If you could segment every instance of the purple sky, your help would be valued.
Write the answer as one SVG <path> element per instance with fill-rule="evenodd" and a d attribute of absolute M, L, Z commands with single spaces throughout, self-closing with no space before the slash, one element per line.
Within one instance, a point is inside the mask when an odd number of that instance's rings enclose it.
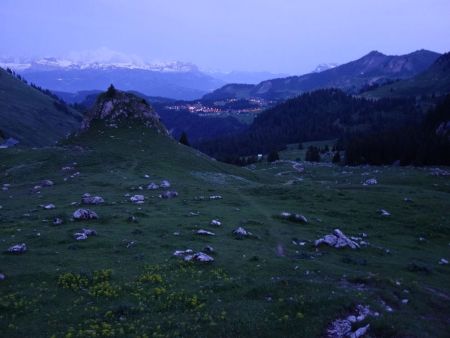
<path fill-rule="evenodd" d="M 72 0 L 1 0 L 0 11 L 0 56 L 52 56 L 85 55 L 87 51 L 99 50 L 105 53 L 110 50 L 152 61 L 177 60 L 191 62 L 206 70 L 263 70 L 296 74 L 308 72 L 321 62 L 343 63 L 357 58 L 372 50 L 378 50 L 387 54 L 403 54 L 422 48 L 441 52 L 450 51 L 450 0 L 324 0 L 305 1 L 297 0 Z"/>

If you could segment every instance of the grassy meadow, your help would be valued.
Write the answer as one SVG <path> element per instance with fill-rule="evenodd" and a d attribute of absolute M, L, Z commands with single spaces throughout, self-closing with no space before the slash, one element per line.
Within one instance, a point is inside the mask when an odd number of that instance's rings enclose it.
<path fill-rule="evenodd" d="M 136 127 L 106 129 L 97 127 L 54 148 L 32 149 L 18 148 L 0 150 L 0 209 L 0 250 L 5 251 L 13 244 L 26 243 L 28 251 L 20 255 L 0 253 L 0 271 L 5 277 L 0 283 L 0 337 L 314 337 L 325 336 L 329 323 L 350 314 L 358 304 L 367 305 L 380 316 L 370 316 L 363 322 L 371 325 L 366 337 L 446 337 L 450 331 L 450 266 L 437 264 L 441 258 L 450 259 L 450 176 L 433 176 L 430 168 L 393 167 L 345 167 L 324 163 L 316 164 L 291 162 L 305 155 L 293 146 L 280 155 L 281 161 L 274 163 L 263 162 L 244 168 L 223 164 L 152 131 Z M 356 250 L 314 246 L 314 240 L 332 232 L 336 227 L 351 237 L 365 233 L 368 245 Z M 172 255 L 175 250 L 202 250 L 208 245 L 214 247 L 214 263 L 187 262 Z M 168 179 L 179 197 L 167 200 L 157 197 L 162 190 L 146 190 L 150 183 Z M 98 220 L 74 221 L 71 214 L 80 207 L 87 207 L 100 215 Z M 78 206 L 84 193 L 102 196 L 106 200 L 102 205 Z M 309 219 L 307 224 L 295 223 L 277 217 L 283 211 L 299 213 Z M 76 241 L 72 234 L 85 227 L 95 229 L 98 233 L 84 241 Z M 254 238 L 236 239 L 231 233 L 239 225 L 255 234 Z M 129 196 L 143 194 L 146 202 L 138 205 L 130 202 Z M 53 180 L 54 186 L 33 189 L 41 180 Z M 199 229 L 211 230 L 216 236 L 201 236 L 194 233 Z M 376 177 L 378 185 L 364 186 L 363 181 Z M 380 217 L 378 209 L 387 209 L 392 216 Z M 221 220 L 222 226 L 210 226 L 211 219 Z M 46 210 L 39 206 L 54 203 L 55 209 Z M 52 224 L 56 216 L 65 221 L 60 225 Z M 223 199 L 209 199 L 218 194 Z"/>

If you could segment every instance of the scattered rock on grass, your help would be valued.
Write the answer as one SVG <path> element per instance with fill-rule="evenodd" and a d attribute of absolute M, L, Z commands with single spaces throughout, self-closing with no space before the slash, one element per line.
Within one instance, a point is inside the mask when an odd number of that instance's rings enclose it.
<path fill-rule="evenodd" d="M 74 233 L 74 236 L 77 241 L 81 240 L 85 240 L 89 237 L 92 236 L 96 236 L 97 234 L 96 230 L 84 228 L 81 231 Z"/>
<path fill-rule="evenodd" d="M 16 244 L 8 248 L 7 252 L 13 254 L 21 254 L 27 251 L 27 247 L 25 243 L 19 243 L 21 244 Z"/>
<path fill-rule="evenodd" d="M 206 263 L 215 261 L 214 260 L 214 258 L 202 252 L 201 252 L 194 253 L 194 251 L 190 249 L 188 249 L 184 251 L 179 250 L 175 251 L 173 255 L 177 257 L 184 257 L 182 258 L 186 261 L 207 262 Z"/>
<path fill-rule="evenodd" d="M 357 338 L 364 336 L 367 332 L 370 327 L 370 324 L 368 324 L 359 328 L 352 332 L 352 326 L 364 320 L 371 315 L 378 316 L 378 314 L 371 311 L 368 306 L 358 305 L 356 309 L 356 313 L 348 316 L 344 319 L 337 319 L 333 321 L 330 325 L 327 330 L 327 337 L 332 338 L 342 338 L 346 337 Z"/>
<path fill-rule="evenodd" d="M 169 188 L 171 185 L 169 181 L 167 180 L 162 180 L 160 184 L 160 187 L 163 188 Z"/>
<path fill-rule="evenodd" d="M 215 226 L 221 226 L 221 222 L 219 220 L 215 219 L 213 219 L 210 223 L 210 225 Z"/>
<path fill-rule="evenodd" d="M 232 231 L 236 238 L 240 239 L 252 236 L 252 233 L 248 231 L 242 227 L 238 227 L 238 228 Z"/>
<path fill-rule="evenodd" d="M 100 196 L 91 196 L 89 193 L 85 193 L 82 197 L 82 203 L 88 205 L 95 205 L 104 203 L 104 199 Z"/>
<path fill-rule="evenodd" d="M 378 183 L 377 179 L 375 178 L 370 178 L 372 179 L 367 179 L 363 184 L 364 186 L 373 185 L 377 185 Z"/>
<path fill-rule="evenodd" d="M 178 196 L 178 193 L 175 191 L 166 191 L 162 192 L 159 196 L 159 198 L 166 199 L 170 199 L 174 198 Z"/>
<path fill-rule="evenodd" d="M 318 246 L 322 244 L 326 244 L 333 247 L 338 248 L 349 247 L 352 249 L 356 249 L 360 247 L 360 245 L 356 242 L 347 237 L 341 230 L 337 229 L 333 230 L 333 234 L 329 234 L 315 241 L 315 246 Z"/>
<path fill-rule="evenodd" d="M 215 233 L 202 229 L 200 229 L 196 231 L 196 234 L 206 236 L 215 236 Z"/>
<path fill-rule="evenodd" d="M 42 208 L 48 210 L 54 209 L 56 208 L 55 205 L 50 203 L 50 204 L 45 205 L 41 205 Z"/>
<path fill-rule="evenodd" d="M 149 190 L 155 190 L 159 189 L 159 185 L 156 184 L 152 182 L 147 186 L 148 191 Z"/>
<path fill-rule="evenodd" d="M 281 212 L 280 215 L 281 218 L 284 219 L 294 222 L 303 223 L 307 223 L 308 221 L 306 217 L 304 215 L 287 212 Z"/>
<path fill-rule="evenodd" d="M 138 218 L 132 215 L 130 216 L 129 216 L 127 220 L 129 221 L 127 222 L 134 223 L 138 223 Z"/>
<path fill-rule="evenodd" d="M 449 263 L 447 259 L 442 258 L 439 260 L 439 264 L 442 265 L 447 265 Z"/>
<path fill-rule="evenodd" d="M 203 249 L 203 253 L 204 252 L 208 254 L 210 254 L 214 253 L 214 251 L 213 247 L 208 245 L 209 246 L 207 246 Z"/>
<path fill-rule="evenodd" d="M 136 204 L 140 204 L 144 203 L 144 201 L 145 197 L 142 195 L 134 195 L 130 197 L 130 201 Z"/>
<path fill-rule="evenodd" d="M 200 212 L 196 211 L 197 212 L 190 211 L 192 212 L 189 212 L 188 216 L 192 217 L 193 216 L 199 216 L 200 214 Z"/>
<path fill-rule="evenodd" d="M 378 212 L 381 216 L 386 217 L 391 216 L 391 213 L 384 209 L 380 209 L 379 211 L 378 209 Z"/>
<path fill-rule="evenodd" d="M 450 171 L 439 168 L 431 168 L 430 171 L 432 176 L 450 176 Z"/>
<path fill-rule="evenodd" d="M 50 180 L 46 179 L 48 180 L 44 180 L 40 182 L 40 186 L 45 187 L 50 187 L 54 185 L 54 182 Z"/>
<path fill-rule="evenodd" d="M 53 225 L 59 225 L 63 224 L 63 219 L 58 217 L 56 217 L 53 221 Z"/>
<path fill-rule="evenodd" d="M 76 220 L 86 220 L 97 219 L 99 218 L 97 214 L 93 211 L 88 209 L 77 209 L 73 214 L 73 218 Z"/>
<path fill-rule="evenodd" d="M 184 257 L 184 260 L 187 261 L 206 262 L 205 263 L 213 262 L 214 260 L 214 258 L 202 252 L 199 252 L 192 255 L 188 255 Z"/>

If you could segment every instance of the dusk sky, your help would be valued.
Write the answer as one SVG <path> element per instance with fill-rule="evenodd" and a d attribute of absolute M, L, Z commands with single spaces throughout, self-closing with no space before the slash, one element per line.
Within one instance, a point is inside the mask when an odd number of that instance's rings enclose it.
<path fill-rule="evenodd" d="M 195 63 L 202 69 L 227 71 L 234 70 L 268 71 L 298 74 L 307 72 L 315 68 L 318 63 L 329 62 L 343 63 L 358 58 L 372 50 L 377 50 L 387 54 L 405 54 L 423 48 L 443 53 L 450 50 L 450 0 L 318 0 L 310 1 L 288 0 L 81 0 L 72 1 L 52 0 L 1 0 L 0 11 L 0 56 L 28 57 L 54 56 L 58 57 L 96 55 L 101 54 L 105 59 L 112 51 L 149 61 L 177 60 Z"/>

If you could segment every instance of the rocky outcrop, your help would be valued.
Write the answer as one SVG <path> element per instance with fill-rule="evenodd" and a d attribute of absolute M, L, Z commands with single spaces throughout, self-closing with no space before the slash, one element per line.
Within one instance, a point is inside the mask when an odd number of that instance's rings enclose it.
<path fill-rule="evenodd" d="M 181 257 L 186 261 L 190 261 L 207 263 L 215 261 L 214 260 L 214 258 L 202 252 L 196 252 L 196 254 L 193 250 L 189 249 L 186 249 L 188 250 L 178 250 L 173 253 L 173 256 L 180 257 Z"/>
<path fill-rule="evenodd" d="M 337 229 L 335 229 L 332 234 L 325 235 L 325 236 L 315 241 L 315 246 L 318 246 L 322 244 L 326 244 L 332 247 L 337 248 L 349 247 L 352 249 L 356 249 L 360 247 L 360 246 L 357 242 L 352 240 L 345 235 L 341 230 Z"/>
<path fill-rule="evenodd" d="M 93 121 L 97 120 L 104 121 L 107 127 L 116 128 L 125 121 L 129 122 L 136 121 L 149 128 L 152 128 L 163 134 L 167 135 L 169 134 L 165 126 L 161 123 L 160 118 L 151 106 L 143 99 L 132 94 L 116 90 L 111 86 L 108 91 L 99 95 L 95 104 L 92 108 L 86 115 L 81 128 L 83 130 L 89 129 Z"/>
<path fill-rule="evenodd" d="M 362 326 L 353 331 L 353 327 L 358 325 L 358 323 L 363 322 L 369 316 L 373 316 L 377 317 L 379 314 L 375 312 L 372 312 L 368 306 L 358 305 L 356 308 L 355 314 L 352 314 L 342 319 L 337 319 L 332 322 L 327 329 L 327 338 L 342 338 L 346 337 L 355 338 L 363 337 L 367 332 L 371 326 L 369 324 Z"/>

